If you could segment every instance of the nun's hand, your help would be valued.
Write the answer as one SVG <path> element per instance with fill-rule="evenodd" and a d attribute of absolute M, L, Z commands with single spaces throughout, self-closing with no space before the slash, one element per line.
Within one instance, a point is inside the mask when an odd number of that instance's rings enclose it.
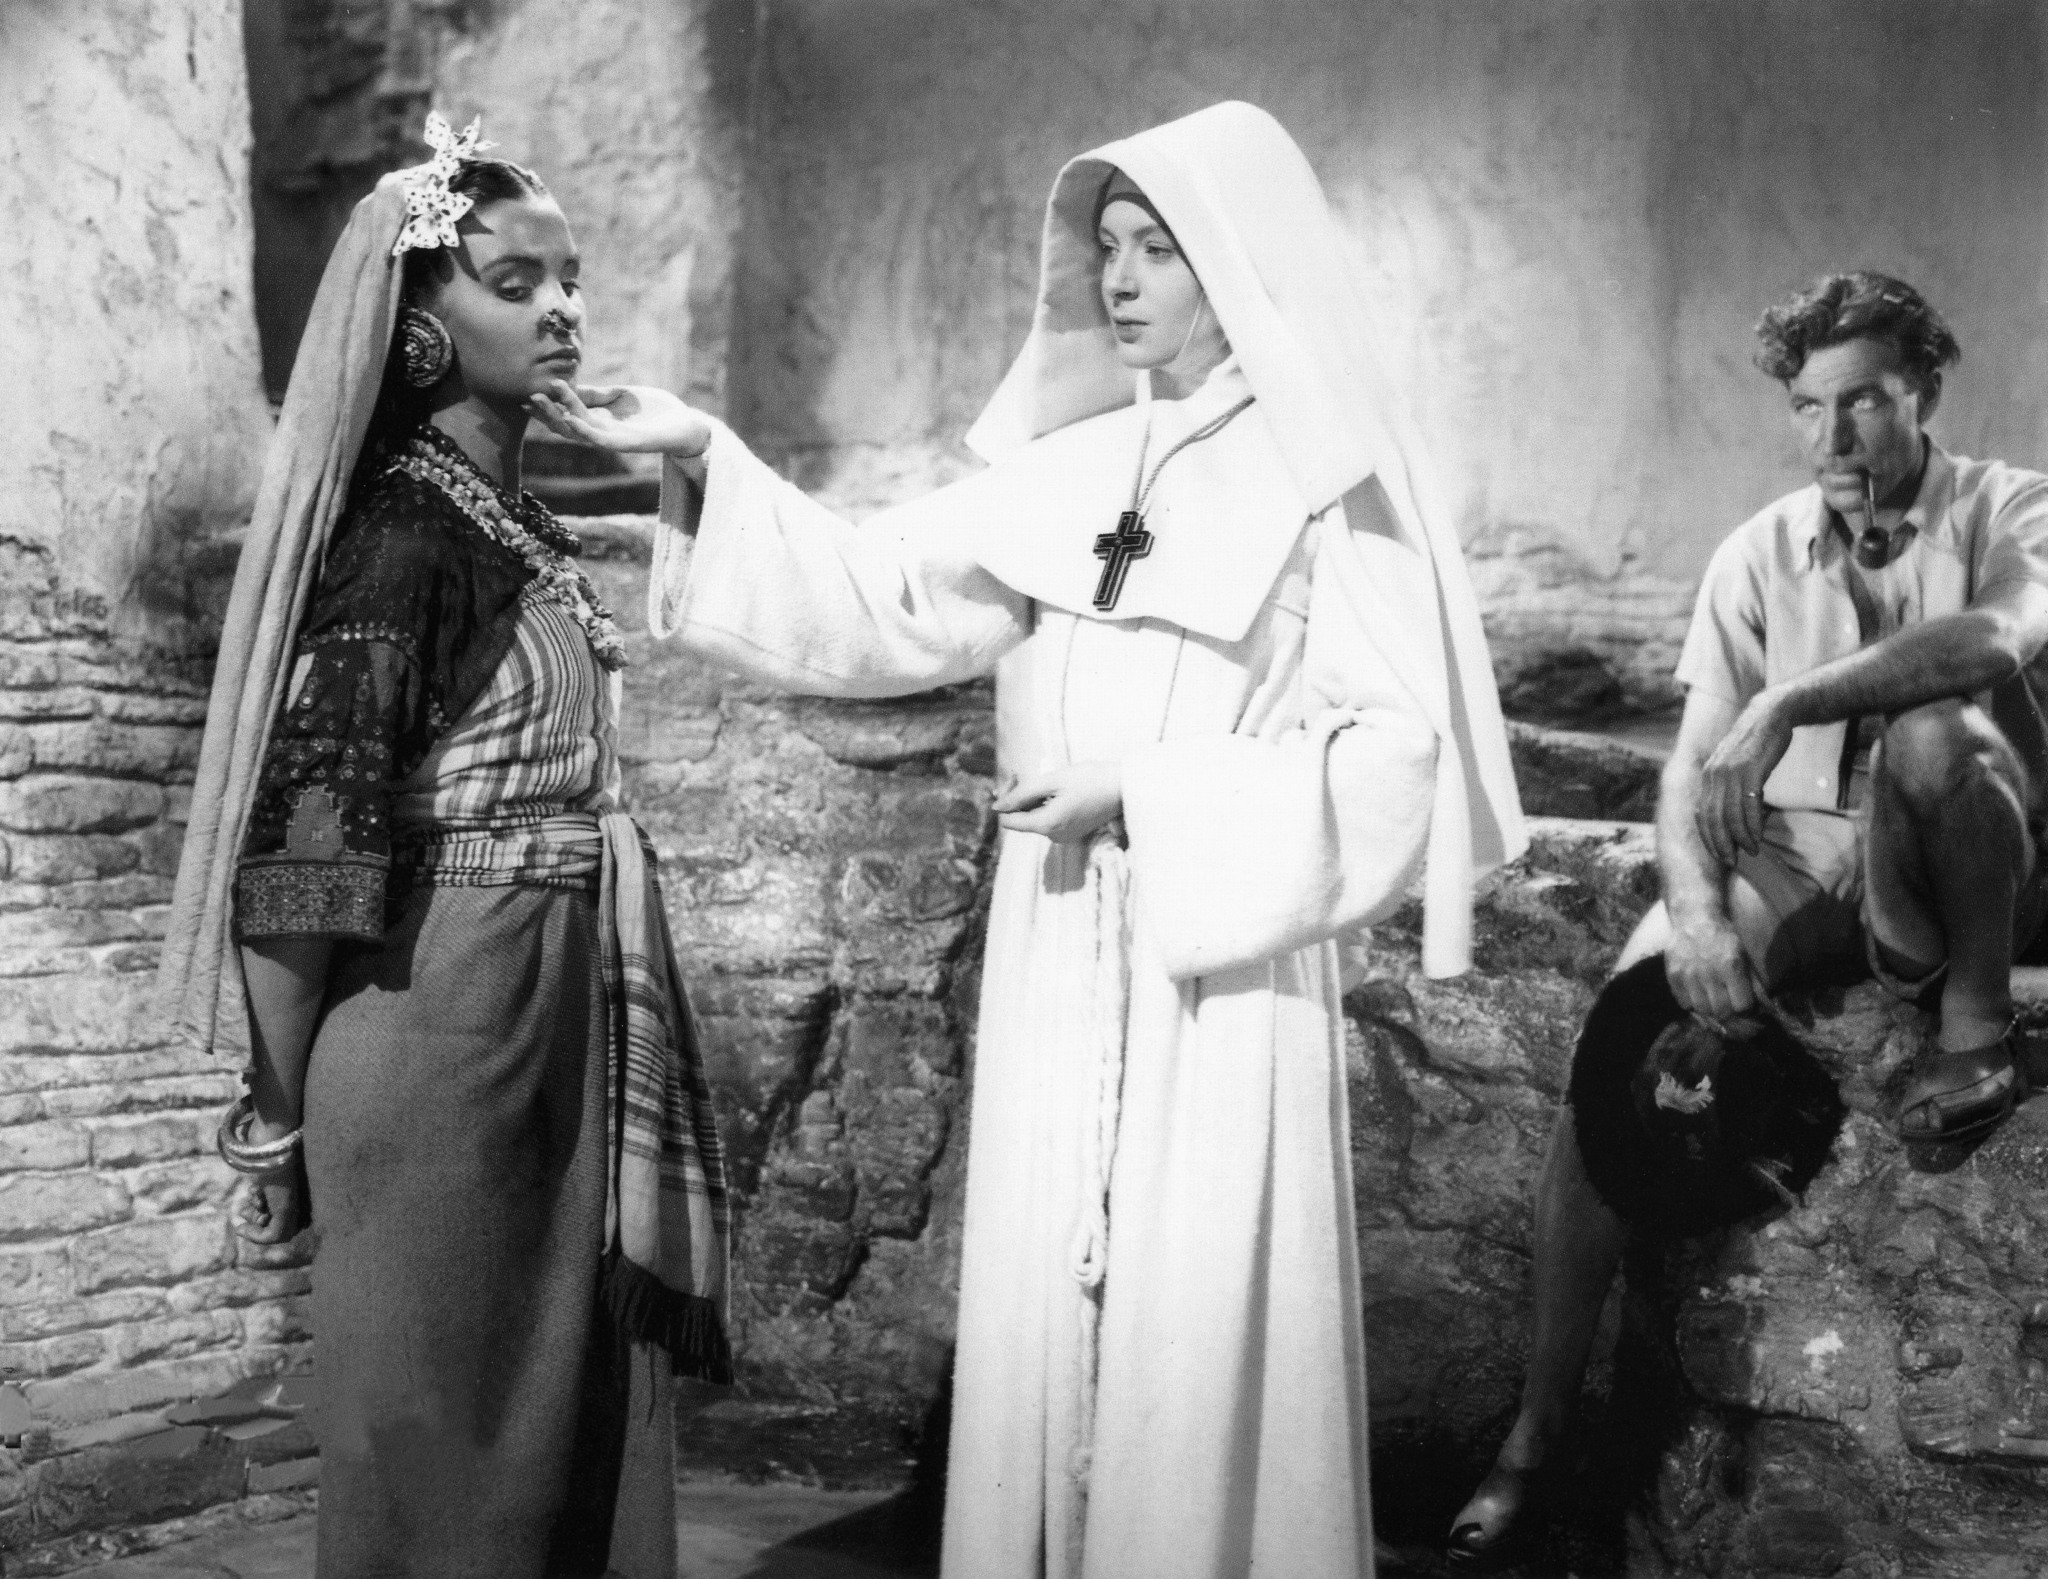
<path fill-rule="evenodd" d="M 552 380 L 547 393 L 529 396 L 529 409 L 555 434 L 571 441 L 616 452 L 659 452 L 683 459 L 701 456 L 711 441 L 710 419 L 666 390 L 648 386 L 573 387 L 561 380 Z"/>
<path fill-rule="evenodd" d="M 993 802 L 1002 827 L 1016 831 L 1034 833 L 1060 843 L 1084 840 L 1122 814 L 1120 765 L 1112 761 L 1091 761 L 1052 769 L 1012 783 Z"/>

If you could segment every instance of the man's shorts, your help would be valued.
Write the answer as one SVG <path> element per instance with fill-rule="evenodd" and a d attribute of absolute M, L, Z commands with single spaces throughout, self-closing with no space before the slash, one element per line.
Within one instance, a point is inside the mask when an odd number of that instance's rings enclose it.
<path fill-rule="evenodd" d="M 1739 850 L 1735 868 L 1762 901 L 1763 918 L 1736 916 L 1747 952 L 1767 983 L 1839 981 L 1858 977 L 1867 969 L 1890 993 L 1913 1002 L 1930 996 L 1946 974 L 1945 963 L 1918 980 L 1903 980 L 1884 966 L 1870 926 L 1865 879 L 1865 819 L 1862 813 L 1766 808 L 1761 846 L 1755 854 Z M 2048 889 L 2048 873 L 2037 828 L 2034 867 L 2015 892 L 2014 953 L 2026 947 L 2040 927 Z"/>

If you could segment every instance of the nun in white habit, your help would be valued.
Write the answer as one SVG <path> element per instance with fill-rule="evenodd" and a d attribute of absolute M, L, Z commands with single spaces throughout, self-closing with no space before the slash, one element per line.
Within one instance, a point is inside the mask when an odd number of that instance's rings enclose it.
<path fill-rule="evenodd" d="M 1373 1571 L 1364 1372 L 1337 943 L 1396 908 L 1419 877 L 1425 900 L 1424 967 L 1439 976 L 1468 968 L 1472 882 L 1525 844 L 1484 638 L 1456 541 L 1379 377 L 1347 256 L 1314 172 L 1279 123 L 1249 104 L 1225 103 L 1073 159 L 1058 176 L 1047 211 L 1039 302 L 1024 350 L 968 439 L 989 469 L 854 527 L 775 476 L 730 430 L 656 390 L 559 391 L 541 413 L 569 437 L 669 453 L 649 623 L 717 662 L 792 691 L 844 697 L 897 696 L 997 670 L 1003 827 L 988 936 L 975 1068 L 944 1562 L 947 1579 L 1346 1579 Z"/>

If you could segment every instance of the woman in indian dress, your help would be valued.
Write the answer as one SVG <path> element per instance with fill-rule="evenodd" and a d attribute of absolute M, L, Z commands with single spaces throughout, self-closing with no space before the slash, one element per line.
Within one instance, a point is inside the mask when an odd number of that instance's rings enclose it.
<path fill-rule="evenodd" d="M 713 660 L 790 690 L 851 698 L 905 694 L 996 670 L 1003 832 L 988 934 L 974 1083 L 943 1567 L 948 1579 L 1341 1579 L 1373 1572 L 1364 1369 L 1337 945 L 1423 889 L 1425 969 L 1442 976 L 1468 967 L 1472 882 L 1525 844 L 1488 657 L 1457 541 L 1375 361 L 1355 272 L 1313 170 L 1277 121 L 1228 102 L 1078 157 L 1060 172 L 1047 209 L 1036 317 L 1020 356 L 966 442 L 992 464 L 952 486 L 853 527 L 781 480 L 728 429 L 656 390 L 555 388 L 534 405 L 560 432 L 609 447 L 666 451 L 663 521 L 649 593 L 651 624 Z"/>
<path fill-rule="evenodd" d="M 577 368 L 583 323 L 579 259 L 563 212 L 532 172 L 493 158 L 431 117 L 433 161 L 387 178 L 356 208 L 329 261 L 299 350 L 227 616 L 163 974 L 178 1032 L 197 1046 L 250 1049 L 249 1092 L 221 1125 L 221 1155 L 248 1179 L 237 1228 L 256 1244 L 280 1244 L 315 1219 L 313 1296 L 322 1474 L 318 1579 L 674 1578 L 672 1374 L 731 1379 L 723 1316 L 727 1226 L 721 1156 L 647 846 L 617 802 L 618 631 L 572 558 L 578 544 L 518 482 L 530 394 Z"/>

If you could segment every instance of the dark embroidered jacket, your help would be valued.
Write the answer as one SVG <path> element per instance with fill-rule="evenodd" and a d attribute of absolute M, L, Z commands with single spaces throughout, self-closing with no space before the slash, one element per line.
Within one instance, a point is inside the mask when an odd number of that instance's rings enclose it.
<path fill-rule="evenodd" d="M 516 554 L 491 539 L 441 490 L 403 473 L 371 466 L 336 530 L 295 649 L 292 682 L 268 743 L 236 883 L 236 938 L 315 936 L 375 941 L 384 930 L 393 795 L 439 737 L 480 693 L 515 639 L 520 593 L 534 573 Z M 428 430 L 437 447 L 469 469 L 451 442 Z"/>

